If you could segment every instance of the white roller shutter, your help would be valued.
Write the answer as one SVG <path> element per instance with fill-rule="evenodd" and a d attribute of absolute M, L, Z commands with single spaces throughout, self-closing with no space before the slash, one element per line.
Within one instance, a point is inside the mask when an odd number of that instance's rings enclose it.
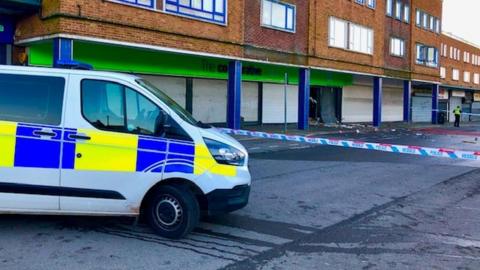
<path fill-rule="evenodd" d="M 241 116 L 245 118 L 243 119 L 248 122 L 253 122 L 258 121 L 258 83 L 254 82 L 242 82 L 242 89 L 241 112 Z"/>
<path fill-rule="evenodd" d="M 154 76 L 148 75 L 139 75 L 146 80 L 147 80 L 174 100 L 185 109 L 186 103 L 186 79 L 181 77 Z"/>
<path fill-rule="evenodd" d="M 284 123 L 284 85 L 280 84 L 269 84 L 265 83 L 263 86 L 263 123 Z M 298 120 L 298 85 L 287 85 L 287 122 L 292 123 L 296 123 Z"/>
<path fill-rule="evenodd" d="M 222 80 L 193 79 L 193 115 L 196 119 L 205 123 L 226 123 L 227 90 L 227 80 Z"/>
<path fill-rule="evenodd" d="M 403 121 L 403 88 L 399 88 L 383 87 L 382 104 L 382 121 L 386 122 Z"/>
<path fill-rule="evenodd" d="M 412 99 L 412 122 L 429 122 L 431 121 L 432 99 L 431 97 L 419 96 L 413 96 Z"/>
<path fill-rule="evenodd" d="M 371 122 L 373 119 L 373 93 L 372 86 L 351 85 L 343 88 L 342 113 L 342 121 L 346 123 L 359 122 Z"/>

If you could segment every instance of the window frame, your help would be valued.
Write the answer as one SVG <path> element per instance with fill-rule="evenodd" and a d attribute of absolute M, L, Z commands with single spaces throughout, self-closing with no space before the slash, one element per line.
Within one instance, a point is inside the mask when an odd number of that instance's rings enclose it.
<path fill-rule="evenodd" d="M 297 8 L 295 4 L 288 3 L 276 0 L 261 0 L 260 17 L 260 25 L 263 27 L 281 31 L 292 33 L 296 33 L 296 29 L 297 23 L 296 24 L 297 14 Z M 290 7 L 293 11 L 293 18 L 292 22 L 293 26 L 293 29 L 278 27 L 277 26 L 264 24 L 263 20 L 264 10 L 264 3 L 265 1 L 269 1 L 269 2 L 281 5 L 285 7 L 285 27 L 287 27 L 288 23 L 288 10 Z M 272 21 L 272 17 L 271 15 L 271 19 Z"/>
<path fill-rule="evenodd" d="M 447 71 L 445 67 L 440 67 L 440 77 L 441 79 L 445 79 L 447 75 Z"/>
<path fill-rule="evenodd" d="M 410 18 L 410 5 L 408 3 L 404 3 L 403 6 L 403 22 L 408 23 L 406 24 L 410 24 L 411 19 Z"/>
<path fill-rule="evenodd" d="M 452 68 L 452 80 L 455 81 L 459 81 L 460 71 L 459 69 Z M 455 76 L 456 75 L 458 76 Z"/>
<path fill-rule="evenodd" d="M 463 81 L 466 83 L 470 83 L 471 81 L 471 72 L 467 71 L 464 71 L 463 74 Z M 468 80 L 466 79 L 468 76 Z"/>
<path fill-rule="evenodd" d="M 404 11 L 403 9 L 404 5 L 403 1 L 399 0 L 395 0 L 394 18 L 397 20 L 402 21 L 403 21 L 403 15 Z"/>
<path fill-rule="evenodd" d="M 480 83 L 480 74 L 478 73 L 474 73 L 473 78 L 473 83 L 477 85 L 479 85 Z"/>
<path fill-rule="evenodd" d="M 405 56 L 405 40 L 402 38 L 394 36 L 391 36 L 390 39 L 390 55 L 395 57 L 404 58 Z M 395 54 L 395 53 L 392 46 L 393 46 L 393 42 L 394 40 L 398 40 L 402 43 L 400 43 L 401 47 L 401 54 Z"/>
<path fill-rule="evenodd" d="M 138 1 L 140 0 L 109 0 L 109 1 L 134 7 L 147 9 L 152 10 L 156 10 L 157 2 L 156 0 L 151 0 L 152 4 L 151 6 L 146 5 L 142 4 L 138 4 Z M 132 1 L 135 1 L 135 3 L 130 2 Z"/>
<path fill-rule="evenodd" d="M 439 52 L 438 48 L 420 43 L 416 43 L 416 47 L 415 63 L 418 65 L 422 65 L 431 68 L 438 68 L 439 64 Z M 433 55 L 433 61 L 428 60 L 429 50 L 433 49 L 434 54 Z M 419 58 L 419 51 L 421 57 L 423 54 L 423 58 Z M 420 52 L 419 50 L 420 47 Z"/>
<path fill-rule="evenodd" d="M 421 13 L 423 13 L 420 9 L 416 9 L 415 24 L 418 27 L 422 27 L 423 21 L 422 23 L 423 18 L 423 14 Z"/>
<path fill-rule="evenodd" d="M 212 5 L 214 10 L 210 12 L 211 11 L 200 10 L 190 7 L 185 6 L 181 6 L 179 2 L 181 0 L 163 0 L 163 12 L 174 15 L 195 20 L 216 24 L 226 26 L 228 25 L 228 0 L 211 0 L 213 1 Z M 183 13 L 179 11 L 180 7 L 196 11 L 207 13 L 212 13 L 212 19 L 205 18 L 203 17 L 190 14 Z M 215 1 L 223 1 L 223 14 L 215 11 Z M 224 17 L 223 21 L 214 20 L 215 14 L 218 14 Z M 173 5 L 177 7 L 177 11 L 167 10 L 167 5 Z"/>
<path fill-rule="evenodd" d="M 344 50 L 351 52 L 363 54 L 372 56 L 374 54 L 375 42 L 375 33 L 373 28 L 342 19 L 338 18 L 334 16 L 330 16 L 329 18 L 328 33 L 328 46 L 332 48 L 336 48 Z M 352 44 L 351 37 L 351 27 L 354 26 L 368 30 L 367 31 L 367 36 L 370 30 L 372 39 L 370 44 L 368 44 L 368 38 L 367 41 L 367 51 L 370 45 L 370 52 L 365 52 L 353 49 L 352 50 L 351 42 Z M 344 47 L 336 46 L 331 44 L 331 39 L 332 41 L 331 34 L 331 24 L 332 20 L 340 21 L 346 23 L 345 41 Z"/>
<path fill-rule="evenodd" d="M 126 85 L 123 83 L 112 80 L 99 79 L 95 78 L 82 78 L 80 82 L 80 105 L 81 115 L 84 121 L 91 125 L 95 129 L 107 132 L 115 132 L 134 135 L 155 137 L 158 138 L 165 138 L 163 137 L 158 137 L 153 135 L 143 134 L 135 132 L 129 131 L 127 126 L 128 121 L 127 112 L 127 99 L 126 101 L 127 95 L 127 89 L 130 89 L 147 100 L 153 104 L 157 107 L 162 111 L 168 115 L 169 119 L 175 121 L 171 116 L 169 111 L 164 108 L 157 103 L 153 101 L 142 93 L 134 88 Z M 118 85 L 122 87 L 123 108 L 122 109 L 124 115 L 123 124 L 123 130 L 119 131 L 97 127 L 88 119 L 84 113 L 84 108 L 83 87 L 85 81 L 91 81 L 109 83 Z"/>
<path fill-rule="evenodd" d="M 0 75 L 4 76 L 23 77 L 36 78 L 36 82 L 38 85 L 38 79 L 41 78 L 46 80 L 51 79 L 59 80 L 63 84 L 61 88 L 61 100 L 59 104 L 60 106 L 58 113 L 60 113 L 59 117 L 54 119 L 59 121 L 54 123 L 53 122 L 41 121 L 28 121 L 17 119 L 19 120 L 9 120 L 5 119 L 0 121 L 12 122 L 29 124 L 45 126 L 56 127 L 62 127 L 64 123 L 65 115 L 65 111 L 67 100 L 67 94 L 68 96 L 67 90 L 68 82 L 66 77 L 61 75 L 55 75 L 35 74 L 13 73 L 0 73 Z M 49 105 L 52 100 L 48 100 Z M 48 83 L 51 85 L 51 81 Z M 47 118 L 48 116 L 48 110 L 47 112 Z"/>
<path fill-rule="evenodd" d="M 391 17 L 393 17 L 394 9 L 394 0 L 386 0 L 386 16 Z M 389 7 L 390 4 L 390 9 Z"/>
<path fill-rule="evenodd" d="M 366 0 L 366 6 L 371 9 L 376 9 L 376 0 Z"/>

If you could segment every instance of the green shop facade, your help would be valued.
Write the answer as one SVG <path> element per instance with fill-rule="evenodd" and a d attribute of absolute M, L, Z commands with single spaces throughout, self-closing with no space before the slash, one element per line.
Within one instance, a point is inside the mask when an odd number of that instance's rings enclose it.
<path fill-rule="evenodd" d="M 61 67 L 86 64 L 96 70 L 130 73 L 146 78 L 173 98 L 202 122 L 223 125 L 233 128 L 240 128 L 241 124 L 284 123 L 284 112 L 286 107 L 288 122 L 298 123 L 299 129 L 308 129 L 311 92 L 310 87 L 328 87 L 339 89 L 353 84 L 353 75 L 349 74 L 285 65 L 236 59 L 230 59 L 215 55 L 202 55 L 191 52 L 170 51 L 160 48 L 135 46 L 104 42 L 56 37 L 51 39 L 33 40 L 21 44 L 27 48 L 28 56 L 28 66 Z"/>

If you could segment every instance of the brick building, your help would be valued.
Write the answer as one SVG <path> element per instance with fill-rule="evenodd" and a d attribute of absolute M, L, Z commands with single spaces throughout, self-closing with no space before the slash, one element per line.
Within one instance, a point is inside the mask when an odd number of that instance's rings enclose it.
<path fill-rule="evenodd" d="M 440 76 L 441 80 L 440 95 L 439 95 L 441 107 L 445 110 L 449 111 L 448 117 L 451 122 L 455 120 L 451 111 L 457 106 L 461 106 L 463 112 L 478 114 L 480 111 L 480 95 L 474 91 L 480 89 L 480 47 L 447 33 L 443 33 L 441 38 L 440 53 Z M 464 121 L 468 120 L 472 120 L 472 117 L 464 116 Z"/>
<path fill-rule="evenodd" d="M 307 128 L 309 122 L 371 122 L 378 126 L 383 121 L 437 121 L 438 109 L 444 108 L 444 92 L 455 93 L 463 91 L 466 97 L 473 96 L 470 103 L 468 98 L 462 99 L 464 104 L 473 104 L 474 91 L 480 89 L 477 82 L 478 66 L 464 63 L 439 55 L 445 44 L 463 51 L 471 51 L 469 62 L 475 57 L 480 65 L 480 53 L 476 47 L 441 33 L 442 0 L 281 0 L 42 0 L 4 0 L 0 5 L 0 63 L 62 67 L 87 63 L 95 69 L 134 73 L 150 80 L 203 122 L 239 127 L 241 119 L 244 124 L 283 123 L 286 109 L 288 122 L 298 123 L 299 128 Z M 455 67 L 461 72 L 471 72 L 471 81 L 450 80 L 448 75 Z M 446 68 L 447 77 L 441 78 L 441 66 Z"/>

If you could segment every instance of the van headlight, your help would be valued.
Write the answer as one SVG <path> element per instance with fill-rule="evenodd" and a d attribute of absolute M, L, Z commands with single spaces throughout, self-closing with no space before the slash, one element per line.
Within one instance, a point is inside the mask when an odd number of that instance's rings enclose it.
<path fill-rule="evenodd" d="M 224 164 L 238 166 L 243 166 L 245 162 L 245 153 L 231 146 L 212 139 L 204 138 L 206 145 L 214 159 L 220 164 Z"/>

